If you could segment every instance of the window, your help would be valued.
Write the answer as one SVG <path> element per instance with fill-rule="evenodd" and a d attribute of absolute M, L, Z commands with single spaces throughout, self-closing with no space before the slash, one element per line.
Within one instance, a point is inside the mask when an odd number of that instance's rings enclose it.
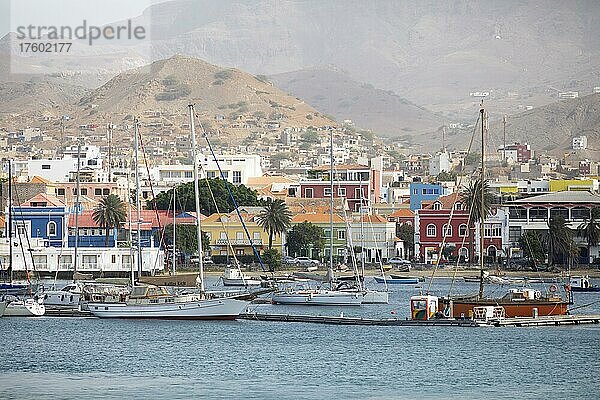
<path fill-rule="evenodd" d="M 303 197 L 308 198 L 313 198 L 313 188 L 305 188 L 305 196 Z"/>
<path fill-rule="evenodd" d="M 97 196 L 101 196 L 102 194 L 102 189 L 100 188 L 95 188 L 94 191 L 94 195 Z"/>
<path fill-rule="evenodd" d="M 452 235 L 452 226 L 449 224 L 444 224 L 443 227 L 443 233 L 445 237 L 451 237 Z"/>
<path fill-rule="evenodd" d="M 116 263 L 116 255 L 113 254 L 111 257 L 111 263 L 114 264 Z"/>
<path fill-rule="evenodd" d="M 454 209 L 457 210 L 462 210 L 462 203 L 460 202 L 456 202 L 458 203 L 455 203 Z"/>
<path fill-rule="evenodd" d="M 355 188 L 355 198 L 358 199 L 362 199 L 364 195 L 362 186 L 358 188 Z"/>
<path fill-rule="evenodd" d="M 514 243 L 520 242 L 519 241 L 521 237 L 521 227 L 519 226 L 509 226 L 509 242 Z"/>
<path fill-rule="evenodd" d="M 468 234 L 468 228 L 466 224 L 461 224 L 459 227 L 459 236 L 462 237 L 466 237 Z"/>
<path fill-rule="evenodd" d="M 81 195 L 87 195 L 88 193 L 88 192 L 87 188 L 82 188 L 81 191 Z"/>
<path fill-rule="evenodd" d="M 63 188 L 58 188 L 57 191 L 57 195 L 60 196 L 65 196 L 65 189 Z"/>
<path fill-rule="evenodd" d="M 510 219 L 521 220 L 526 220 L 527 218 L 527 211 L 525 208 L 521 207 L 510 207 L 509 210 L 509 217 Z"/>
<path fill-rule="evenodd" d="M 485 224 L 484 229 L 484 237 L 501 237 L 502 235 L 502 229 L 501 224 Z"/>
<path fill-rule="evenodd" d="M 240 231 L 239 231 L 237 232 L 236 233 L 236 240 L 243 240 L 244 238 L 244 233 Z"/>
<path fill-rule="evenodd" d="M 242 181 L 241 175 L 241 171 L 233 171 L 233 183 L 236 184 L 240 184 Z"/>
<path fill-rule="evenodd" d="M 340 187 L 339 189 L 338 187 L 338 196 L 341 197 L 345 197 L 346 195 L 346 188 L 344 188 Z"/>
<path fill-rule="evenodd" d="M 330 187 L 325 187 L 324 190 L 324 196 L 327 197 L 331 197 L 332 192 Z"/>
<path fill-rule="evenodd" d="M 433 224 L 428 224 L 426 230 L 426 236 L 429 237 L 435 237 L 437 233 L 436 230 L 436 226 Z"/>
<path fill-rule="evenodd" d="M 227 236 L 226 232 L 222 231 L 220 233 L 220 237 L 218 237 L 222 240 L 227 240 Z"/>
<path fill-rule="evenodd" d="M 571 218 L 574 219 L 589 219 L 590 217 L 590 209 L 589 209 L 585 207 L 578 206 L 571 209 Z"/>
<path fill-rule="evenodd" d="M 423 188 L 422 191 L 422 195 L 426 195 L 427 193 L 427 189 Z"/>
<path fill-rule="evenodd" d="M 345 240 L 346 238 L 346 231 L 342 229 L 341 229 L 337 231 L 337 236 L 338 240 Z"/>
<path fill-rule="evenodd" d="M 56 222 L 52 221 L 49 221 L 47 225 L 47 235 L 50 236 L 56 236 L 57 234 L 57 227 Z"/>
<path fill-rule="evenodd" d="M 108 188 L 103 188 L 102 190 L 102 194 L 106 196 L 110 194 L 110 189 Z"/>
<path fill-rule="evenodd" d="M 261 238 L 261 233 L 259 232 L 254 232 L 253 235 L 253 240 L 260 240 Z"/>
<path fill-rule="evenodd" d="M 193 171 L 185 171 L 184 173 L 184 177 L 187 178 L 193 178 Z"/>
<path fill-rule="evenodd" d="M 435 202 L 432 207 L 434 211 L 435 210 L 441 210 L 442 208 L 442 206 L 440 202 Z"/>
<path fill-rule="evenodd" d="M 51 169 L 51 165 L 47 164 L 42 164 L 41 167 L 42 170 L 49 170 Z"/>
<path fill-rule="evenodd" d="M 211 179 L 217 178 L 216 177 L 216 172 L 214 171 L 208 171 L 207 173 L 207 177 Z"/>
<path fill-rule="evenodd" d="M 541 207 L 534 207 L 529 210 L 529 218 L 532 220 L 547 220 L 548 212 L 547 208 Z"/>
<path fill-rule="evenodd" d="M 236 255 L 239 256 L 243 256 L 244 254 L 244 249 L 236 249 Z"/>

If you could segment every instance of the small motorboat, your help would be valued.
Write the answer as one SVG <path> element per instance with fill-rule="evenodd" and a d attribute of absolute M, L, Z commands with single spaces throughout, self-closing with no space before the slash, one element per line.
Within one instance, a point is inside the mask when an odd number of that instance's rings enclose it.
<path fill-rule="evenodd" d="M 298 305 L 334 306 L 360 306 L 363 301 L 362 293 L 348 291 L 344 291 L 320 289 L 304 289 L 296 290 L 288 287 L 284 290 L 275 292 L 272 297 L 272 302 L 275 304 Z"/>
<path fill-rule="evenodd" d="M 589 277 L 585 276 L 583 277 L 571 277 L 569 282 L 571 291 L 576 292 L 600 292 L 600 287 L 590 283 Z"/>
<path fill-rule="evenodd" d="M 233 267 L 229 267 L 225 269 L 225 270 L 221 278 L 224 286 L 261 286 L 261 279 L 254 278 L 243 274 L 241 272 L 238 268 Z"/>

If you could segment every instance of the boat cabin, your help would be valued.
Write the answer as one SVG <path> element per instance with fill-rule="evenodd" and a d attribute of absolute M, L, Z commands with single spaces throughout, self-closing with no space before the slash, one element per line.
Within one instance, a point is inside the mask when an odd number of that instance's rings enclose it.
<path fill-rule="evenodd" d="M 439 311 L 438 306 L 438 297 L 429 295 L 420 295 L 410 297 L 411 317 L 412 320 L 429 320 L 435 318 L 436 313 Z"/>
<path fill-rule="evenodd" d="M 132 299 L 153 298 L 165 296 L 171 296 L 167 289 L 163 287 L 159 287 L 152 285 L 145 286 L 134 286 L 129 297 Z"/>
<path fill-rule="evenodd" d="M 532 300 L 536 300 L 541 298 L 541 292 L 537 290 L 526 288 L 522 289 L 511 289 L 504 295 L 503 300 L 511 301 L 515 302 Z"/>

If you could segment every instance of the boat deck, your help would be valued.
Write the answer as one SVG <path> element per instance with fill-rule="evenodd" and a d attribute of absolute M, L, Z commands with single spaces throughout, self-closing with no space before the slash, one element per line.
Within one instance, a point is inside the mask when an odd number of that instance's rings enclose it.
<path fill-rule="evenodd" d="M 600 324 L 600 315 L 563 315 L 561 316 L 541 316 L 536 318 L 530 317 L 505 318 L 488 320 L 488 324 L 498 327 L 522 327 L 545 326 L 579 325 L 582 324 Z"/>

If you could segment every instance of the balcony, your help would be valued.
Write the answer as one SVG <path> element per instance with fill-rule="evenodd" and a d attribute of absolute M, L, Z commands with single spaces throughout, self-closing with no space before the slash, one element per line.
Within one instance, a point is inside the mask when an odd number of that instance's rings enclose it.
<path fill-rule="evenodd" d="M 225 245 L 225 246 L 229 244 L 233 246 L 250 246 L 250 241 L 246 239 L 233 239 L 229 240 L 225 239 L 217 239 L 216 241 L 216 245 Z M 261 245 L 263 244 L 263 240 L 261 239 L 252 239 L 252 243 L 255 245 Z"/>

